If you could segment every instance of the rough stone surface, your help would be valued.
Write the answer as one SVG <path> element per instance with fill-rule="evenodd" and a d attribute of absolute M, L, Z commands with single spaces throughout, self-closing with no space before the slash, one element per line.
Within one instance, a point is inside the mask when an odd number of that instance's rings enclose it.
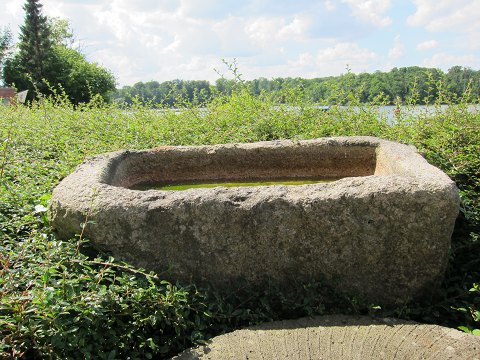
<path fill-rule="evenodd" d="M 458 191 L 454 183 L 440 170 L 430 165 L 411 147 L 370 137 L 341 137 L 302 141 L 284 141 L 192 147 L 163 147 L 145 151 L 107 153 L 86 161 L 60 183 L 53 193 L 50 209 L 51 223 L 61 238 L 69 238 L 81 232 L 81 225 L 88 218 L 84 234 L 98 246 L 108 249 L 116 256 L 158 273 L 174 281 L 209 283 L 218 288 L 227 289 L 242 280 L 255 289 L 270 280 L 282 286 L 304 282 L 321 281 L 350 296 L 359 296 L 370 302 L 385 305 L 401 304 L 428 295 L 441 280 L 446 267 L 452 231 L 459 207 Z M 283 179 L 343 178 L 335 182 L 293 186 L 274 186 L 198 189 L 179 191 L 133 190 L 144 184 L 197 181 Z"/>
<path fill-rule="evenodd" d="M 213 360 L 242 359 L 317 359 L 333 360 L 356 359 L 360 360 L 369 359 L 407 359 L 411 360 L 422 359 L 441 360 L 445 359 L 466 360 L 480 360 L 480 337 L 436 325 L 420 324 L 393 319 L 380 319 L 374 320 L 368 317 L 350 317 L 337 315 L 269 323 L 215 337 L 207 345 L 187 350 L 172 359 L 179 360 L 209 359 Z"/>

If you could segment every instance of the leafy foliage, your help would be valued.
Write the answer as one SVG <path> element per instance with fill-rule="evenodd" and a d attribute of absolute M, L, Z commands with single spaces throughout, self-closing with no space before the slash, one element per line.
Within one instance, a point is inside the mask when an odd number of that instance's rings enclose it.
<path fill-rule="evenodd" d="M 212 90 L 208 81 L 200 81 L 194 80 L 188 81 L 178 80 L 168 81 L 161 83 L 156 81 L 142 82 L 138 82 L 132 86 L 124 86 L 121 90 L 117 90 L 113 96 L 114 101 L 118 103 L 124 103 L 130 105 L 139 100 L 145 103 L 149 103 L 155 106 L 160 106 L 173 107 L 178 105 L 179 99 L 186 100 L 191 103 L 205 105 L 212 95 Z"/>
<path fill-rule="evenodd" d="M 24 6 L 25 13 L 25 23 L 21 26 L 20 41 L 18 45 L 19 51 L 17 55 L 12 59 L 6 62 L 4 72 L 5 82 L 9 84 L 15 84 L 22 89 L 33 89 L 32 84 L 45 91 L 43 79 L 51 79 L 55 74 L 54 66 L 55 64 L 53 52 L 53 45 L 50 36 L 50 29 L 47 22 L 47 18 L 41 13 L 42 6 L 38 0 L 27 0 Z"/>
<path fill-rule="evenodd" d="M 177 93 L 178 109 L 156 108 L 134 99 L 131 105 L 106 104 L 99 98 L 76 107 L 62 93 L 35 101 L 28 107 L 0 107 L 0 358 L 108 359 L 168 357 L 193 344 L 200 344 L 211 336 L 243 326 L 267 321 L 327 313 L 367 313 L 405 318 L 457 327 L 476 334 L 480 326 L 480 270 L 478 256 L 480 248 L 480 182 L 478 173 L 480 145 L 480 113 L 470 108 L 471 94 L 466 91 L 457 104 L 445 108 L 440 105 L 453 97 L 445 82 L 429 79 L 425 85 L 437 89 L 437 103 L 420 110 L 410 105 L 402 106 L 400 114 L 393 118 L 382 111 L 383 98 L 379 97 L 366 105 L 346 107 L 334 106 L 327 112 L 323 111 L 309 98 L 307 88 L 300 86 L 284 86 L 275 94 L 264 92 L 253 95 L 247 82 L 235 81 L 229 95 L 218 94 L 202 109 Z M 421 303 L 406 304 L 403 308 L 383 310 L 376 304 L 364 304 L 361 300 L 338 296 L 335 303 L 328 302 L 332 291 L 321 284 L 299 284 L 298 290 L 286 292 L 272 284 L 254 293 L 245 292 L 240 283 L 238 289 L 227 295 L 191 284 L 170 284 L 152 274 L 97 252 L 81 234 L 69 241 L 58 241 L 51 232 L 45 212 L 52 189 L 85 158 L 98 153 L 123 149 L 140 149 L 163 145 L 184 145 L 283 139 L 304 139 L 337 135 L 372 135 L 416 145 L 432 164 L 440 167 L 455 180 L 461 192 L 462 209 L 453 237 L 451 260 L 445 279 L 436 296 Z M 329 89 L 331 98 L 357 105 L 361 104 L 360 92 L 355 86 L 356 76 L 346 73 L 339 86 Z M 409 104 L 417 103 L 417 85 L 413 84 Z"/>
<path fill-rule="evenodd" d="M 69 101 L 75 104 L 82 102 L 89 102 L 95 94 L 99 94 L 104 100 L 108 100 L 108 94 L 114 90 L 115 79 L 109 71 L 95 63 L 89 63 L 86 59 L 84 55 L 75 50 L 62 45 L 55 45 L 54 50 L 57 57 L 63 64 L 59 74 L 59 84 L 68 97 Z"/>
<path fill-rule="evenodd" d="M 21 90 L 29 90 L 29 100 L 44 95 L 51 95 L 55 90 L 66 93 L 71 103 L 89 102 L 97 93 L 106 100 L 110 92 L 115 89 L 115 79 L 109 70 L 101 67 L 97 64 L 88 62 L 83 54 L 70 47 L 73 43 L 73 33 L 67 20 L 54 18 L 49 19 L 41 14 L 41 5 L 39 0 L 27 0 L 24 8 L 26 12 L 25 23 L 21 28 L 20 41 L 18 45 L 19 51 L 6 61 L 3 71 L 5 82 Z"/>

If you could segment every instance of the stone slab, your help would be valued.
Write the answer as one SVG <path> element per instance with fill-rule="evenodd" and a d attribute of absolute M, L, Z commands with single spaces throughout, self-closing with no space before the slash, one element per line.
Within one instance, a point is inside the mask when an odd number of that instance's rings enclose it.
<path fill-rule="evenodd" d="M 373 319 L 369 317 L 361 317 L 338 315 L 331 315 L 268 323 L 214 337 L 206 345 L 186 350 L 171 360 L 227 360 L 294 359 L 337 360 L 349 359 L 353 360 L 376 359 L 443 360 L 447 359 L 464 360 L 480 360 L 480 337 L 464 333 L 457 330 L 436 325 L 420 324 L 397 319 Z"/>

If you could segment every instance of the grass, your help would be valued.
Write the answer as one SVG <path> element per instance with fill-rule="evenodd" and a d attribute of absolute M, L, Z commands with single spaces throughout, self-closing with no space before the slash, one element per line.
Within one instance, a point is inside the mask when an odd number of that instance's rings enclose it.
<path fill-rule="evenodd" d="M 480 113 L 469 111 L 466 100 L 443 111 L 415 112 L 407 105 L 402 105 L 401 114 L 394 123 L 378 110 L 381 102 L 346 108 L 333 106 L 326 113 L 304 99 L 301 89 L 287 89 L 282 97 L 290 105 L 280 105 L 266 94 L 254 98 L 240 85 L 231 96 L 214 98 L 205 111 L 178 100 L 181 111 L 150 108 L 149 104 L 136 103 L 129 107 L 106 104 L 97 99 L 77 108 L 61 97 L 40 100 L 27 107 L 0 107 L 0 358 L 106 359 L 167 357 L 222 332 L 258 322 L 327 313 L 357 313 L 399 317 L 449 326 L 476 333 L 480 327 L 480 174 Z M 244 293 L 241 288 L 228 296 L 190 284 L 171 284 L 146 271 L 121 262 L 91 248 L 79 223 L 78 236 L 68 241 L 57 241 L 49 226 L 46 210 L 52 189 L 83 160 L 95 154 L 122 149 L 143 149 L 163 145 L 188 145 L 284 139 L 306 139 L 339 135 L 370 135 L 415 145 L 431 163 L 441 168 L 458 184 L 462 200 L 461 212 L 455 227 L 449 265 L 444 282 L 433 299 L 387 311 L 353 298 L 339 297 L 335 304 L 327 302 L 321 294 L 331 291 L 320 284 L 304 284 L 301 292 L 285 293 L 273 286 L 254 293 Z M 357 104 L 354 94 L 339 92 L 338 96 Z M 434 107 L 449 101 L 446 93 Z"/>

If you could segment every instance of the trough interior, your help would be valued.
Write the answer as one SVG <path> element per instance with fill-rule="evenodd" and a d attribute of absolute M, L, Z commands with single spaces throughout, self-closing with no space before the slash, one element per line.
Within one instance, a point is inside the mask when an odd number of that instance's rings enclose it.
<path fill-rule="evenodd" d="M 271 181 L 280 180 L 329 180 L 350 177 L 377 175 L 384 175 L 388 170 L 384 163 L 377 161 L 377 146 L 356 145 L 344 146 L 328 144 L 324 146 L 258 147 L 246 148 L 231 146 L 220 147 L 214 150 L 201 147 L 167 147 L 145 152 L 129 152 L 115 159 L 108 168 L 104 182 L 116 186 L 131 188 L 169 184 L 189 183 L 224 182 Z"/>

